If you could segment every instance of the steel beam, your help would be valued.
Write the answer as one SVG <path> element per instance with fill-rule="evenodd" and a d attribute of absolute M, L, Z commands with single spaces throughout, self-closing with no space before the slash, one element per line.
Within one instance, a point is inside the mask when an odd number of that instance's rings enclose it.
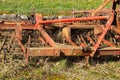
<path fill-rule="evenodd" d="M 54 41 L 48 34 L 41 26 L 38 26 L 37 28 L 42 35 L 43 38 L 48 42 L 50 46 L 55 47 L 56 47 L 56 45 Z"/>
<path fill-rule="evenodd" d="M 17 24 L 0 24 L 0 29 L 15 29 Z M 20 24 L 23 30 L 24 29 L 35 29 L 34 26 L 35 25 L 25 24 Z"/>
<path fill-rule="evenodd" d="M 63 19 L 59 20 L 61 19 L 57 20 L 59 19 L 54 20 L 50 20 L 42 21 L 36 21 L 40 24 L 45 24 L 56 23 L 60 23 L 65 22 L 63 23 L 68 22 L 80 21 L 93 20 L 104 20 L 109 18 L 109 16 L 93 16 L 95 17 L 91 16 L 93 17 L 85 17 L 77 18 Z"/>
<path fill-rule="evenodd" d="M 105 0 L 103 4 L 98 7 L 92 14 L 92 16 L 95 16 L 96 12 L 97 13 L 107 5 L 110 1 L 111 0 Z"/>
<path fill-rule="evenodd" d="M 120 48 L 113 47 L 110 47 L 106 48 L 98 49 L 97 54 L 98 55 L 120 55 Z"/>
<path fill-rule="evenodd" d="M 61 54 L 60 53 L 63 53 L 64 56 L 77 56 L 78 54 L 78 56 L 82 54 L 82 52 L 81 47 L 65 47 L 67 48 L 63 47 L 55 47 L 57 48 L 51 47 L 44 47 L 42 48 L 27 48 L 28 57 L 29 56 L 60 56 Z M 56 53 L 56 49 L 57 50 L 59 53 Z"/>

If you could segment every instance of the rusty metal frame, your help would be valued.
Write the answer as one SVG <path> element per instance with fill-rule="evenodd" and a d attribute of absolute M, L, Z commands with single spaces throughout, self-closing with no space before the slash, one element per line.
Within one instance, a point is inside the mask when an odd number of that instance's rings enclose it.
<path fill-rule="evenodd" d="M 94 56 L 100 44 L 104 38 L 104 37 L 109 29 L 110 29 L 112 23 L 114 18 L 114 13 L 112 13 L 109 20 L 107 22 L 105 26 L 106 26 L 102 33 L 98 39 L 97 43 L 94 45 L 94 50 L 90 55 L 92 58 Z"/>
<path fill-rule="evenodd" d="M 98 48 L 97 55 L 103 55 L 107 56 L 108 55 L 112 55 L 117 56 L 115 55 L 120 55 L 120 48 L 110 47 L 106 48 L 99 49 Z"/>
<path fill-rule="evenodd" d="M 13 22 L 0 22 L 0 29 L 14 29 L 15 31 L 15 39 L 18 43 L 18 44 L 21 48 L 23 52 L 24 53 L 25 53 L 26 62 L 28 65 L 28 60 L 29 56 L 87 56 L 86 58 L 88 62 L 89 57 L 94 57 L 94 55 L 120 55 L 120 48 L 113 48 L 114 44 L 104 39 L 105 36 L 108 30 L 110 30 L 110 29 L 119 33 L 120 33 L 120 31 L 118 30 L 119 31 L 115 30 L 120 28 L 119 27 L 118 20 L 117 21 L 117 26 L 118 28 L 111 28 L 112 23 L 115 18 L 115 12 L 110 12 L 113 13 L 108 16 L 93 16 L 102 9 L 110 0 L 105 0 L 107 1 L 92 13 L 92 16 L 87 17 L 71 18 L 64 19 L 46 20 L 41 20 L 43 19 L 41 14 L 36 13 L 35 16 L 35 18 L 36 24 L 27 24 L 24 22 L 17 22 L 19 23 Z M 96 42 L 95 43 L 89 35 L 86 36 L 88 40 L 92 43 L 93 47 L 90 47 L 92 51 L 88 52 L 83 51 L 83 47 L 84 49 L 87 45 L 87 43 L 85 41 L 83 36 L 82 35 L 78 35 L 82 41 L 84 43 L 79 46 L 78 46 L 71 40 L 70 29 L 92 29 L 97 25 L 92 25 L 80 24 L 77 22 L 82 21 L 89 21 L 92 20 L 107 20 L 107 22 L 103 31 L 98 38 L 98 41 Z M 22 37 L 21 38 L 21 33 L 23 29 L 27 29 L 27 30 L 31 29 L 34 30 L 38 30 L 40 32 L 41 36 L 39 36 L 39 40 L 44 44 L 48 44 L 47 43 L 51 46 L 49 47 L 45 47 L 41 48 L 41 47 L 36 48 L 38 47 L 30 48 L 32 47 L 25 48 L 23 44 L 21 43 Z M 63 36 L 65 39 L 70 45 L 68 45 L 57 43 L 54 41 L 46 31 L 45 29 L 53 29 L 55 27 L 62 28 L 63 30 L 64 36 Z M 99 49 L 99 47 L 102 41 L 109 46 L 111 47 L 109 48 L 105 48 Z M 30 41 L 27 42 L 30 44 Z M 115 0 L 113 0 L 114 3 Z M 61 23 L 63 24 L 58 24 Z M 66 28 L 65 26 L 66 23 Z M 76 21 L 76 25 L 75 23 Z M 100 26 L 102 26 L 101 24 Z M 117 16 L 118 18 L 118 15 Z M 71 23 L 73 24 L 70 24 Z"/>

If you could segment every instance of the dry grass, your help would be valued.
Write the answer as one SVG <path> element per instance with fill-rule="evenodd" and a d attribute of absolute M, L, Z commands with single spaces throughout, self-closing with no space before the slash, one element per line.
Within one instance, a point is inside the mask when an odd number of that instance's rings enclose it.
<path fill-rule="evenodd" d="M 67 59 L 62 59 L 58 61 L 49 62 L 41 64 L 43 65 L 37 66 L 34 65 L 34 67 L 29 65 L 30 66 L 25 67 L 21 61 L 16 61 L 18 62 L 14 61 L 11 65 L 10 63 L 5 65 L 1 65 L 0 68 L 0 80 L 30 80 L 30 79 L 33 80 L 119 80 L 120 78 L 119 73 L 120 75 L 120 61 L 118 60 L 119 61 L 114 61 L 104 62 L 100 64 L 101 63 L 99 63 L 94 66 L 85 66 L 83 62 L 84 61 L 77 62 L 73 62 L 73 63 L 72 67 L 70 64 L 66 66 Z"/>

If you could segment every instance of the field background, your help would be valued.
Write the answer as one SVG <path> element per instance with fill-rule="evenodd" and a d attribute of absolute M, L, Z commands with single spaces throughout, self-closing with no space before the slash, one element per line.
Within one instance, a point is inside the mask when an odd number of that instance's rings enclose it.
<path fill-rule="evenodd" d="M 110 60 L 103 60 L 103 62 L 101 63 L 99 63 L 94 66 L 84 66 L 84 61 L 72 61 L 73 57 L 72 59 L 64 58 L 61 59 L 57 61 L 58 58 L 54 59 L 45 63 L 40 63 L 40 65 L 39 66 L 34 63 L 34 62 L 29 65 L 28 67 L 24 66 L 24 63 L 21 61 L 17 60 L 7 64 L 0 63 L 0 80 L 120 80 L 120 60 L 114 60 L 110 58 L 108 59 Z M 45 15 L 55 15 L 68 13 L 70 11 L 82 10 L 95 9 L 103 2 L 105 1 L 103 0 L 0 0 L 0 13 L 11 13 L 26 14 L 30 14 L 32 11 L 32 9 L 35 9 L 35 11 L 41 13 Z M 110 5 L 106 6 L 109 7 L 109 6 Z M 78 58 L 73 58 L 76 59 Z"/>
<path fill-rule="evenodd" d="M 83 10 L 94 9 L 98 7 L 103 1 L 104 3 L 104 0 L 0 0 L 0 12 L 3 13 L 1 12 L 8 13 L 14 13 L 27 14 L 31 13 L 34 8 L 36 10 L 34 11 L 47 15 L 51 15 L 60 14 L 64 14 L 70 11 Z"/>

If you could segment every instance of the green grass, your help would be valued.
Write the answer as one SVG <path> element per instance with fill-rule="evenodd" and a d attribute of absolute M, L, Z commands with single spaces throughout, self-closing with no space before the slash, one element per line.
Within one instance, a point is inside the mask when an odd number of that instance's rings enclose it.
<path fill-rule="evenodd" d="M 104 0 L 0 0 L 0 12 L 3 13 L 3 12 L 8 13 L 15 13 L 28 14 L 32 12 L 32 9 L 35 9 L 35 11 L 43 14 L 50 15 L 66 13 L 70 11 L 78 10 L 82 10 L 93 9 L 97 8 Z"/>

